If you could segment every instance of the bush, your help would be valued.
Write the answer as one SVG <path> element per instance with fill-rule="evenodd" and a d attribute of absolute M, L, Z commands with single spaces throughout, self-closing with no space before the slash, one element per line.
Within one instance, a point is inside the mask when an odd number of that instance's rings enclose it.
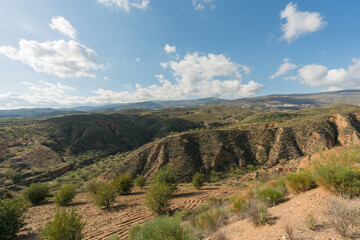
<path fill-rule="evenodd" d="M 169 207 L 169 201 L 172 197 L 172 190 L 170 186 L 164 183 L 154 183 L 156 184 L 152 184 L 146 192 L 145 197 L 145 205 L 153 212 L 159 214 L 163 214 L 167 212 Z"/>
<path fill-rule="evenodd" d="M 175 192 L 177 189 L 177 174 L 176 170 L 171 167 L 170 165 L 167 165 L 163 167 L 163 168 L 156 172 L 153 182 L 156 183 L 160 183 L 165 184 L 171 187 L 172 192 Z"/>
<path fill-rule="evenodd" d="M 145 177 L 141 175 L 137 175 L 135 179 L 134 178 L 134 182 L 136 186 L 141 188 L 142 190 L 146 185 L 147 181 Z"/>
<path fill-rule="evenodd" d="M 233 197 L 232 202 L 232 211 L 237 214 L 245 214 L 249 207 L 249 202 L 244 196 L 240 195 Z"/>
<path fill-rule="evenodd" d="M 315 174 L 318 185 L 329 191 L 341 196 L 350 197 L 355 197 L 360 196 L 360 172 L 355 170 L 354 168 L 349 166 L 333 165 L 322 165 L 315 170 Z"/>
<path fill-rule="evenodd" d="M 196 240 L 195 236 L 192 234 L 190 230 L 181 225 L 180 219 L 176 218 L 171 218 L 167 216 L 163 216 L 155 219 L 146 223 L 140 227 L 132 228 L 132 232 L 133 233 L 129 234 L 130 240 L 156 240 L 160 239 L 165 240 Z"/>
<path fill-rule="evenodd" d="M 55 215 L 55 220 L 46 223 L 45 227 L 42 232 L 42 238 L 46 240 L 81 240 L 83 237 L 82 231 L 85 225 L 85 223 L 81 221 L 81 217 L 76 213 L 73 208 L 69 213 L 65 209 L 61 210 L 58 210 Z"/>
<path fill-rule="evenodd" d="M 117 194 L 121 195 L 125 195 L 131 192 L 131 191 L 133 187 L 133 181 L 131 177 L 132 176 L 126 175 L 120 175 L 120 176 L 114 179 L 113 181 L 113 185 Z"/>
<path fill-rule="evenodd" d="M 205 178 L 204 174 L 202 172 L 198 172 L 196 173 L 195 173 L 192 179 L 192 184 L 195 188 L 199 190 L 200 189 L 204 186 Z"/>
<path fill-rule="evenodd" d="M 257 196 L 259 200 L 269 205 L 269 206 L 273 206 L 283 201 L 284 199 L 284 193 L 279 190 L 276 189 L 271 187 L 268 187 L 257 191 Z"/>
<path fill-rule="evenodd" d="M 114 188 L 113 185 L 106 182 L 101 182 L 95 183 L 93 182 L 91 186 L 96 188 L 91 188 L 92 193 L 91 191 L 90 193 L 94 204 L 100 207 L 110 208 L 115 201 L 116 199 L 116 193 Z"/>
<path fill-rule="evenodd" d="M 10 179 L 12 180 L 14 184 L 18 184 L 22 179 L 22 174 L 17 170 L 15 171 L 10 175 Z"/>
<path fill-rule="evenodd" d="M 305 222 L 305 226 L 310 230 L 315 230 L 316 224 L 317 224 L 317 220 L 314 216 L 313 214 L 309 213 L 306 217 Z"/>
<path fill-rule="evenodd" d="M 27 206 L 23 200 L 22 199 L 2 200 L 0 198 L 0 239 L 1 239 L 7 240 L 14 239 L 17 234 L 20 230 L 21 228 L 25 226 L 24 216 L 23 215 L 26 211 L 27 210 Z"/>
<path fill-rule="evenodd" d="M 306 170 L 304 170 L 299 172 L 288 175 L 286 179 L 286 187 L 288 191 L 294 194 L 299 194 L 299 193 L 307 191 L 316 187 L 316 183 L 314 178 L 310 172 Z"/>
<path fill-rule="evenodd" d="M 92 194 L 96 194 L 99 189 L 100 187 L 101 189 L 101 184 L 100 182 L 93 179 L 93 180 L 90 181 L 86 183 L 86 189 L 88 193 Z"/>
<path fill-rule="evenodd" d="M 335 230 L 338 234 L 345 238 L 351 239 L 355 239 L 360 236 L 360 210 L 358 205 L 348 200 L 339 200 L 333 199 L 329 201 L 325 214 L 327 218 L 329 226 Z"/>
<path fill-rule="evenodd" d="M 253 198 L 250 202 L 249 208 L 247 212 L 249 219 L 255 226 L 260 226 L 264 225 L 267 221 L 269 216 L 268 212 L 268 208 L 267 204 L 261 201 L 254 199 Z"/>
<path fill-rule="evenodd" d="M 110 237 L 105 240 L 120 240 L 121 239 L 120 236 L 116 235 L 114 235 Z"/>
<path fill-rule="evenodd" d="M 204 211 L 203 210 L 200 214 L 195 217 L 194 222 L 195 227 L 202 231 L 204 231 L 208 234 L 215 232 L 222 226 L 226 223 L 228 217 L 226 212 L 222 209 L 218 207 L 210 207 L 208 210 Z"/>
<path fill-rule="evenodd" d="M 49 195 L 49 188 L 47 184 L 43 183 L 35 183 L 33 184 L 32 184 L 25 190 L 23 194 L 25 199 L 29 200 L 32 204 L 33 205 L 39 204 L 40 203 L 44 201 Z"/>
<path fill-rule="evenodd" d="M 54 201 L 56 205 L 64 206 L 70 203 L 71 203 L 74 198 L 76 193 L 75 188 L 72 184 L 63 184 L 60 189 L 57 193 L 54 198 Z"/>

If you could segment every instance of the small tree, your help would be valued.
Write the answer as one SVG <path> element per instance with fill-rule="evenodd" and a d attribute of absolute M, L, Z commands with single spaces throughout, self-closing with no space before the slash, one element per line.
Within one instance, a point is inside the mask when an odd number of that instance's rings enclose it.
<path fill-rule="evenodd" d="M 142 189 L 145 187 L 146 183 L 147 182 L 145 177 L 141 175 L 137 175 L 137 176 L 134 180 L 135 185 L 141 188 Z"/>
<path fill-rule="evenodd" d="M 94 204 L 100 207 L 110 208 L 113 203 L 115 202 L 116 198 L 116 193 L 114 188 L 113 185 L 106 182 L 97 182 L 96 188 L 95 188 L 93 192 L 89 192 L 91 195 Z"/>
<path fill-rule="evenodd" d="M 64 184 L 57 193 L 54 198 L 54 201 L 57 205 L 64 206 L 72 202 L 76 194 L 75 187 L 71 184 Z"/>
<path fill-rule="evenodd" d="M 23 194 L 25 199 L 29 200 L 32 204 L 33 206 L 42 202 L 48 197 L 49 193 L 49 188 L 47 184 L 43 183 L 36 183 L 32 184 L 25 190 Z"/>
<path fill-rule="evenodd" d="M 0 198 L 0 239 L 7 240 L 14 239 L 21 228 L 25 226 L 25 222 L 23 214 L 25 213 L 27 209 L 27 205 L 22 199 L 2 200 Z"/>
<path fill-rule="evenodd" d="M 83 237 L 82 231 L 86 223 L 81 221 L 81 216 L 77 214 L 73 208 L 69 213 L 64 209 L 56 211 L 55 220 L 48 222 L 42 232 L 42 238 L 46 240 L 81 240 Z"/>
<path fill-rule="evenodd" d="M 113 184 L 114 187 L 116 192 L 120 195 L 124 195 L 130 193 L 133 187 L 133 181 L 131 177 L 132 176 L 126 175 L 120 175 L 120 176 L 114 179 L 112 184 Z"/>
<path fill-rule="evenodd" d="M 156 184 L 152 184 L 146 192 L 145 199 L 145 205 L 153 212 L 159 214 L 163 214 L 167 212 L 169 207 L 169 201 L 172 197 L 172 190 L 170 186 L 164 183 L 154 183 Z"/>
<path fill-rule="evenodd" d="M 178 186 L 177 179 L 177 171 L 170 166 L 171 165 L 166 165 L 158 171 L 155 174 L 153 182 L 156 183 L 162 183 L 167 185 L 171 187 L 172 192 L 175 192 L 177 189 L 177 184 Z"/>
<path fill-rule="evenodd" d="M 198 172 L 194 174 L 192 181 L 193 186 L 197 189 L 201 189 L 204 186 L 205 178 L 204 174 L 202 172 Z"/>

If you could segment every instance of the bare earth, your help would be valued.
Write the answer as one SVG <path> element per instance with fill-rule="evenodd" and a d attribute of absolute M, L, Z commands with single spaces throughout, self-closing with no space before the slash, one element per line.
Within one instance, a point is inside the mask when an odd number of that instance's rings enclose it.
<path fill-rule="evenodd" d="M 149 212 L 144 204 L 144 191 L 136 188 L 133 193 L 129 195 L 118 197 L 114 207 L 109 211 L 100 209 L 92 204 L 87 194 L 83 193 L 77 194 L 75 201 L 68 207 L 75 207 L 83 219 L 87 223 L 84 230 L 85 235 L 85 239 L 105 239 L 115 234 L 119 235 L 124 239 L 127 237 L 128 229 L 133 225 L 142 223 L 155 217 L 151 212 Z M 192 187 L 181 187 L 172 201 L 171 206 L 171 210 L 178 210 L 193 209 L 202 203 L 206 203 L 210 197 L 228 197 L 239 191 L 239 188 L 226 186 L 210 187 L 206 186 L 201 190 L 197 190 Z M 39 206 L 33 207 L 26 213 L 29 231 L 21 235 L 19 239 L 23 240 L 38 239 L 42 229 L 44 228 L 46 222 L 53 220 L 55 213 L 55 207 L 52 200 Z"/>

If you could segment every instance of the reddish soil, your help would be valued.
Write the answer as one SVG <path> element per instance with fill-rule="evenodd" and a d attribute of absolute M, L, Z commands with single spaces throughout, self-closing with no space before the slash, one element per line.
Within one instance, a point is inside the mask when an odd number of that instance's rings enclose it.
<path fill-rule="evenodd" d="M 108 211 L 100 209 L 92 204 L 87 194 L 83 193 L 77 194 L 75 201 L 67 208 L 75 207 L 82 218 L 87 223 L 84 229 L 85 239 L 105 239 L 115 234 L 119 235 L 123 239 L 127 238 L 128 229 L 133 225 L 142 223 L 155 217 L 151 212 L 149 212 L 144 204 L 144 190 L 135 189 L 133 193 L 129 195 L 118 197 L 116 202 L 112 208 Z M 239 191 L 238 187 L 219 186 L 213 187 L 207 186 L 201 190 L 197 190 L 192 187 L 181 187 L 175 196 L 171 203 L 171 210 L 178 210 L 193 209 L 202 203 L 206 203 L 210 197 L 228 197 Z M 55 213 L 55 207 L 52 200 L 39 206 L 32 207 L 26 214 L 29 231 L 21 235 L 19 239 L 24 240 L 35 239 L 39 239 L 41 231 L 44 227 L 46 222 L 53 220 Z"/>

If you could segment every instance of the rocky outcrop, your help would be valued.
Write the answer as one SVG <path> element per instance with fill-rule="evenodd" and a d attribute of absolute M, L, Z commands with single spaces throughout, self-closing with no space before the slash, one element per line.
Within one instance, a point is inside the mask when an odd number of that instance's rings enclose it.
<path fill-rule="evenodd" d="M 190 181 L 193 174 L 201 169 L 205 174 L 209 174 L 211 170 L 221 171 L 230 169 L 231 166 L 244 167 L 250 164 L 255 165 L 265 165 L 272 168 L 281 161 L 297 158 L 308 155 L 321 149 L 328 149 L 338 146 L 358 142 L 360 138 L 360 113 L 343 114 L 338 114 L 316 118 L 294 119 L 281 125 L 259 124 L 247 130 L 206 130 L 181 134 L 167 137 L 157 141 L 146 144 L 133 152 L 111 172 L 115 174 L 126 173 L 133 175 L 142 174 L 151 179 L 154 173 L 160 168 L 168 163 L 177 169 L 180 180 L 184 182 Z"/>

